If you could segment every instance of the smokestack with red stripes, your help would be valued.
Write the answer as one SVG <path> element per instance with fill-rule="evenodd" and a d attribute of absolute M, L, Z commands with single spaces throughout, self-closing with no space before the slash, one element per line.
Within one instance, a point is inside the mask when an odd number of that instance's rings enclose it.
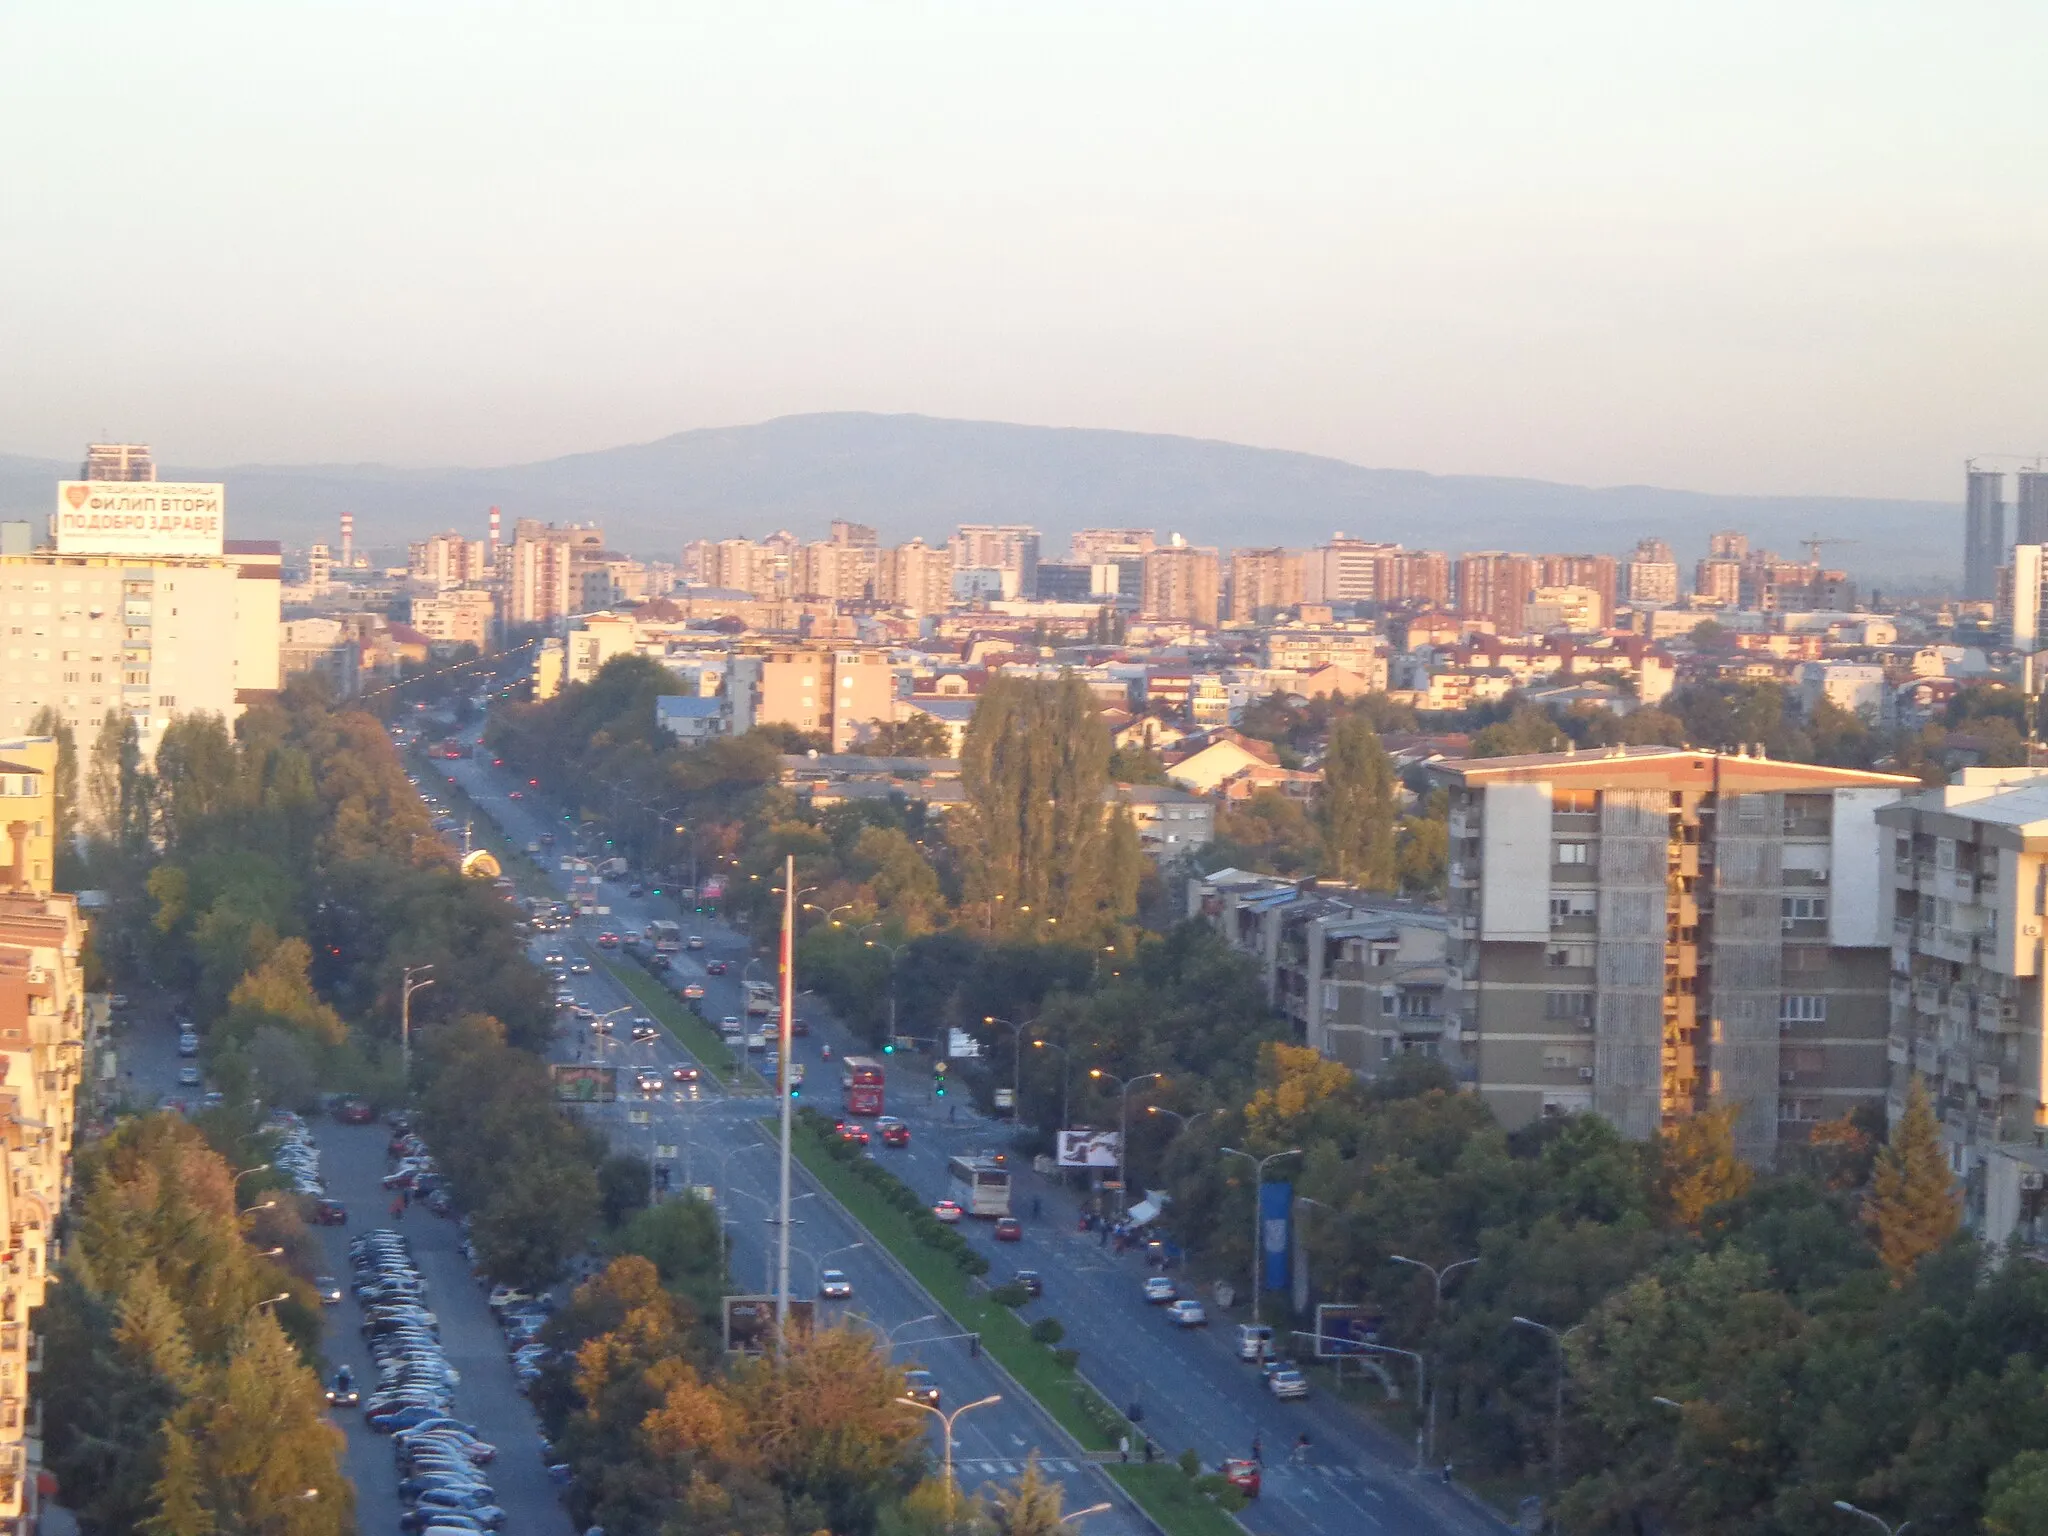
<path fill-rule="evenodd" d="M 352 512 L 341 512 L 340 517 L 340 565 L 344 568 L 351 568 L 353 564 L 353 548 L 354 520 Z"/>

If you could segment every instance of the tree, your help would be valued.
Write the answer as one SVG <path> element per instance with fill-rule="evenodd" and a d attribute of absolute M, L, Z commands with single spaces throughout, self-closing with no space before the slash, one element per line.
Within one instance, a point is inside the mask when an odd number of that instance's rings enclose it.
<path fill-rule="evenodd" d="M 1984 1521 L 1985 1536 L 2048 1536 L 2048 1451 L 2030 1450 L 2022 1452 L 1992 1475 Z"/>
<path fill-rule="evenodd" d="M 1910 1275 L 1922 1259 L 1945 1245 L 1958 1231 L 1961 1215 L 1946 1157 L 1942 1150 L 1937 1123 L 1920 1080 L 1914 1078 L 1905 1109 L 1886 1147 L 1876 1160 L 1866 1212 L 1883 1265 L 1898 1283 Z"/>
<path fill-rule="evenodd" d="M 1754 1174 L 1739 1158 L 1735 1150 L 1734 1124 L 1741 1107 L 1726 1104 L 1696 1114 L 1664 1129 L 1660 1137 L 1660 1191 L 1675 1223 L 1695 1232 L 1709 1207 L 1740 1196 L 1750 1185 Z"/>
<path fill-rule="evenodd" d="M 500 1168 L 497 1183 L 473 1221 L 473 1239 L 481 1266 L 487 1274 L 523 1288 L 542 1290 L 558 1280 L 570 1256 L 581 1250 L 599 1213 L 599 1191 L 595 1172 L 587 1165 L 551 1159 L 542 1162 L 509 1164 Z"/>
<path fill-rule="evenodd" d="M 1561 751 L 1568 743 L 1568 738 L 1546 711 L 1526 704 L 1517 706 L 1507 720 L 1486 726 L 1473 735 L 1470 751 L 1473 757 L 1511 756 Z"/>
<path fill-rule="evenodd" d="M 46 705 L 37 711 L 29 726 L 28 735 L 54 737 L 59 751 L 52 786 L 55 805 L 54 831 L 58 866 L 57 889 L 70 890 L 78 887 L 75 845 L 79 830 L 79 765 L 75 733 L 54 707 Z"/>
<path fill-rule="evenodd" d="M 1169 782 L 1164 763 L 1157 753 L 1142 746 L 1119 747 L 1114 750 L 1109 763 L 1108 772 L 1112 781 L 1121 784 L 1163 785 Z"/>
<path fill-rule="evenodd" d="M 1062 1486 L 1043 1475 L 1035 1451 L 1028 1459 L 1023 1473 L 1014 1487 L 997 1491 L 991 1503 L 990 1514 L 998 1536 L 1061 1536 Z"/>
<path fill-rule="evenodd" d="M 110 708 L 103 717 L 95 737 L 86 778 L 86 794 L 95 834 L 110 843 L 129 844 L 146 828 L 144 786 L 139 735 L 133 720 Z"/>
<path fill-rule="evenodd" d="M 1338 877 L 1370 890 L 1392 891 L 1396 880 L 1396 834 L 1393 771 L 1376 733 L 1362 716 L 1347 716 L 1333 726 L 1323 764 L 1323 781 L 1318 806 L 1325 869 Z"/>
<path fill-rule="evenodd" d="M 946 726 L 933 716 L 919 711 L 897 721 L 876 722 L 873 732 L 865 745 L 872 755 L 923 758 L 945 758 L 951 754 L 951 736 Z"/>

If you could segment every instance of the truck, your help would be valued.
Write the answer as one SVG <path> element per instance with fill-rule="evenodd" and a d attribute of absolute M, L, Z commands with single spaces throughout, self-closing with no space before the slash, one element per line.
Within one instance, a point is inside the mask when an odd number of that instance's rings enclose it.
<path fill-rule="evenodd" d="M 745 1013 L 750 1016 L 765 1016 L 775 1012 L 779 1002 L 775 988 L 771 983 L 751 981 L 746 984 Z"/>
<path fill-rule="evenodd" d="M 600 877 L 607 880 L 616 880 L 623 879 L 629 871 L 629 863 L 625 858 L 616 856 L 601 861 L 596 868 Z"/>

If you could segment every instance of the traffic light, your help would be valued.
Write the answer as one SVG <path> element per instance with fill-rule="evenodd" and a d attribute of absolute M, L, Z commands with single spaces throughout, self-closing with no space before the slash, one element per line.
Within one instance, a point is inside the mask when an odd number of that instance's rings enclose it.
<path fill-rule="evenodd" d="M 893 1055 L 896 1048 L 894 1036 L 885 1040 L 882 1048 L 884 1055 Z"/>
<path fill-rule="evenodd" d="M 935 1095 L 941 1097 L 945 1096 L 947 1084 L 947 1064 L 943 1060 L 934 1064 L 934 1078 L 933 1083 Z"/>

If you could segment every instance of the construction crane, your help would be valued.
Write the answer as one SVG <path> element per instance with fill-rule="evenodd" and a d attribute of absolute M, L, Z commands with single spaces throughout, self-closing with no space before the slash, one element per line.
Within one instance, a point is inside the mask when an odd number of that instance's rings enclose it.
<path fill-rule="evenodd" d="M 1807 550 L 1810 564 L 1816 565 L 1820 563 L 1820 551 L 1823 546 L 1837 544 L 1851 544 L 1859 541 L 1855 539 L 1844 537 L 1824 537 L 1817 533 L 1796 541 Z"/>

